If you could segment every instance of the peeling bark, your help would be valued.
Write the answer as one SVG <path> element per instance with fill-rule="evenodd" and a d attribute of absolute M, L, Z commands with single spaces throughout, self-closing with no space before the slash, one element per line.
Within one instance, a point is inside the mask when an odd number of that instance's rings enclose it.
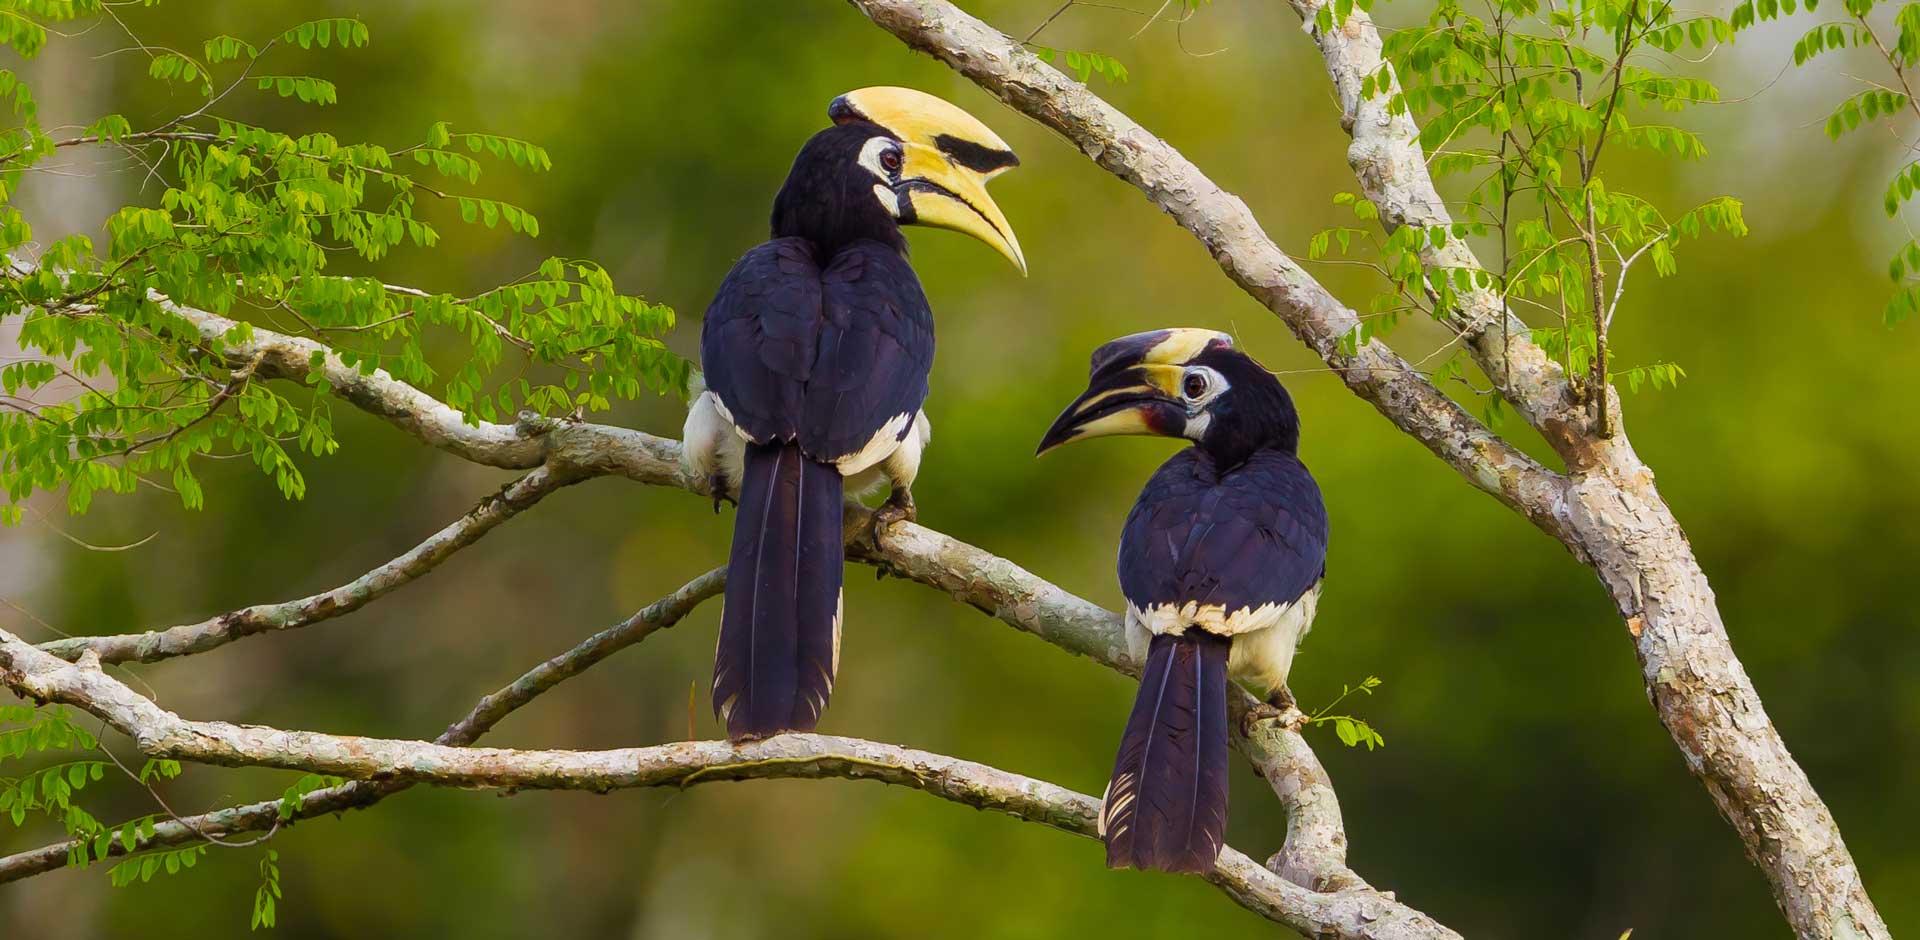
<path fill-rule="evenodd" d="M 1561 368 L 1539 348 L 1495 293 L 1476 290 L 1448 319 L 1483 370 L 1503 383 L 1502 393 L 1566 463 L 1565 476 L 1542 467 L 1476 422 L 1378 341 L 1347 355 L 1337 342 L 1355 323 L 1353 314 L 1273 244 L 1241 200 L 1221 189 L 1176 150 L 1000 32 L 942 0 L 848 0 L 857 10 L 912 48 L 939 59 L 1015 109 L 1049 127 L 1103 168 L 1131 183 L 1196 237 L 1233 281 L 1278 316 L 1360 396 L 1481 489 L 1515 509 L 1591 567 L 1630 626 L 1647 693 L 1670 736 L 1768 881 L 1785 917 L 1802 940 L 1889 938 L 1830 812 L 1787 750 L 1733 651 L 1705 574 L 1621 426 L 1617 395 L 1599 392 L 1609 411 L 1596 422 Z M 1362 79 L 1382 68 L 1380 35 L 1361 11 L 1324 34 L 1311 26 L 1315 0 L 1290 0 L 1325 61 L 1353 140 L 1348 156 L 1363 190 L 1389 226 L 1451 224 L 1420 151 L 1415 123 L 1358 94 Z M 1428 266 L 1483 268 L 1466 246 L 1452 240 L 1423 254 Z"/>

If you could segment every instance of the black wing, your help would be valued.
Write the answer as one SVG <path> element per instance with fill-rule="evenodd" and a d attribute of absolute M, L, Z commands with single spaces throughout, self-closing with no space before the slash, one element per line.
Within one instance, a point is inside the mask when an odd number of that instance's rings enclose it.
<path fill-rule="evenodd" d="M 806 394 L 803 445 L 811 452 L 840 456 L 859 451 L 888 420 L 917 413 L 926 401 L 934 352 L 933 322 L 930 307 L 913 268 L 897 251 L 874 241 L 859 241 L 839 253 L 824 273 L 825 322 L 820 333 L 812 381 Z M 900 425 L 899 436 L 904 437 L 911 422 Z"/>
<path fill-rule="evenodd" d="M 1167 461 L 1146 484 L 1123 529 L 1119 558 L 1119 575 L 1123 594 L 1134 607 L 1191 603 L 1224 605 L 1228 611 L 1270 603 L 1291 604 L 1324 576 L 1328 531 L 1327 514 L 1316 482 L 1295 456 L 1263 451 L 1222 478 L 1216 475 L 1210 462 L 1197 448 L 1187 448 Z"/>
<path fill-rule="evenodd" d="M 793 440 L 797 436 L 803 394 L 812 372 L 821 320 L 822 294 L 820 272 L 809 245 L 799 238 L 782 238 L 759 245 L 743 256 L 726 276 L 704 316 L 701 354 L 706 383 L 731 413 L 735 425 L 758 443 Z"/>
<path fill-rule="evenodd" d="M 919 411 L 927 396 L 934 346 L 931 310 L 911 266 L 895 250 L 875 242 L 859 241 L 837 253 L 822 271 L 804 239 L 774 239 L 748 252 L 728 275 L 708 311 L 703 330 L 702 357 L 707 383 L 732 413 L 736 424 L 757 441 L 798 440 L 804 453 L 815 460 L 830 461 L 860 451 L 890 419 Z"/>

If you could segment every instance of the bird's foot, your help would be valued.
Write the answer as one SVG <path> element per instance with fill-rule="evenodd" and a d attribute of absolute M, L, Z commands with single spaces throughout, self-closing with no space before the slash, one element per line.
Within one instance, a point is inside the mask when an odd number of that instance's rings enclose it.
<path fill-rule="evenodd" d="M 907 488 L 895 487 L 885 502 L 873 512 L 871 519 L 871 536 L 877 548 L 882 545 L 884 535 L 894 524 L 904 521 L 910 522 L 917 520 L 917 508 L 910 492 Z"/>
<path fill-rule="evenodd" d="M 1284 687 L 1265 700 L 1251 707 L 1246 715 L 1246 730 L 1250 732 L 1253 727 L 1262 722 L 1275 721 L 1287 730 L 1297 733 L 1309 723 L 1309 717 L 1298 708 L 1289 690 Z"/>
<path fill-rule="evenodd" d="M 1292 710 L 1298 711 L 1297 706 L 1289 687 L 1283 684 L 1267 698 L 1266 703 L 1281 711 Z"/>
<path fill-rule="evenodd" d="M 721 510 L 723 502 L 737 504 L 737 500 L 729 493 L 727 480 L 724 474 L 716 472 L 709 476 L 708 483 L 710 493 L 713 499 L 714 514 L 718 514 Z"/>

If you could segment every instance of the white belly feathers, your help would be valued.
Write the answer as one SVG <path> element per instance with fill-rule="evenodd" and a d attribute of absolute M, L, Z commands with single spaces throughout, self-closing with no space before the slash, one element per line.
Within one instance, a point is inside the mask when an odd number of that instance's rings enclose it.
<path fill-rule="evenodd" d="M 886 423 L 861 450 L 836 461 L 837 469 L 848 479 L 847 496 L 854 499 L 871 492 L 883 485 L 909 487 L 917 475 L 924 448 L 931 439 L 930 423 L 924 412 L 899 415 Z M 725 479 L 730 493 L 737 493 L 743 471 L 746 435 L 734 425 L 730 413 L 715 394 L 698 383 L 683 428 L 682 466 L 689 476 L 703 480 L 719 474 Z"/>
<path fill-rule="evenodd" d="M 1190 628 L 1233 639 L 1228 666 L 1230 675 L 1269 693 L 1285 684 L 1297 645 L 1311 628 L 1323 583 L 1318 582 L 1292 604 L 1272 604 L 1228 610 L 1224 605 L 1189 602 L 1183 605 L 1163 604 L 1140 608 L 1129 603 L 1125 616 L 1131 657 L 1143 662 L 1150 638 L 1156 634 L 1180 635 Z"/>

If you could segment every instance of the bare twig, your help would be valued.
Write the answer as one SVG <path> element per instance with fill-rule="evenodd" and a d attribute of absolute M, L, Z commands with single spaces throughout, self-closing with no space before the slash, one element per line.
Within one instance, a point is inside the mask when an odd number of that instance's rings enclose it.
<path fill-rule="evenodd" d="M 349 613 L 430 572 L 457 551 L 473 543 L 547 495 L 581 478 L 575 474 L 541 467 L 483 499 L 460 518 L 401 555 L 343 585 L 321 593 L 284 602 L 246 607 L 201 622 L 135 634 L 75 637 L 48 642 L 41 649 L 71 661 L 89 650 L 105 662 L 152 662 L 205 651 L 248 636 L 273 631 L 295 629 Z"/>
<path fill-rule="evenodd" d="M 564 680 L 612 654 L 678 622 L 702 602 L 718 594 L 724 588 L 724 573 L 711 571 L 617 625 L 593 636 L 568 652 L 529 671 L 514 682 L 482 699 L 470 712 L 435 739 L 436 745 L 470 746 L 506 716 Z M 304 794 L 283 818 L 282 800 L 269 800 L 157 823 L 152 835 L 139 837 L 131 852 L 137 853 L 251 832 L 274 831 L 299 820 L 368 806 L 413 785 L 410 781 L 378 781 L 358 780 Z M 64 868 L 78 843 L 68 841 L 0 858 L 0 884 Z M 131 854 L 122 841 L 113 839 L 108 856 Z"/>

